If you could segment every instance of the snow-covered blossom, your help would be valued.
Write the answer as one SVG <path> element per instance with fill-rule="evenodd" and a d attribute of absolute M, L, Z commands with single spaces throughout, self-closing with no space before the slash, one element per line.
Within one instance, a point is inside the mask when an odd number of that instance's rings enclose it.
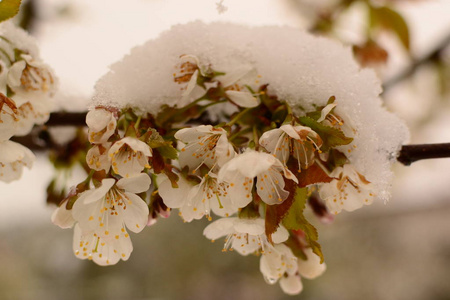
<path fill-rule="evenodd" d="M 223 128 L 215 128 L 210 125 L 201 125 L 193 128 L 185 128 L 180 130 L 175 133 L 175 138 L 176 138 L 186 144 L 181 150 L 179 157 L 181 167 L 188 166 L 191 171 L 194 171 L 203 164 L 212 169 L 215 166 L 221 166 L 233 157 L 235 153 L 232 145 L 228 142 L 227 133 Z"/>
<path fill-rule="evenodd" d="M 258 194 L 263 201 L 269 205 L 278 204 L 284 201 L 290 193 L 284 189 L 285 183 L 283 176 L 296 182 L 296 177 L 275 157 L 267 153 L 259 152 L 253 150 L 249 150 L 239 155 L 238 155 L 224 165 L 223 165 L 218 174 L 219 181 L 225 181 L 231 184 L 235 185 L 241 182 L 245 187 L 246 193 L 246 197 L 251 200 L 251 194 L 254 177 L 257 177 L 256 189 Z"/>
<path fill-rule="evenodd" d="M 205 71 L 200 65 L 199 60 L 196 56 L 192 55 L 183 55 L 179 57 L 182 61 L 174 73 L 173 72 L 174 81 L 181 86 L 180 89 L 182 93 L 181 97 L 177 103 L 177 107 L 183 107 L 189 104 L 200 97 L 205 94 L 206 90 L 202 87 L 197 84 L 198 77 L 201 75 L 205 75 Z"/>
<path fill-rule="evenodd" d="M 174 188 L 168 178 L 162 179 L 159 185 L 159 193 L 166 205 L 171 208 L 180 208 L 180 214 L 185 221 L 189 222 L 195 219 L 200 219 L 204 216 L 209 217 L 211 209 L 217 215 L 227 217 L 237 212 L 238 208 L 244 207 L 249 202 L 244 193 L 244 186 L 241 184 L 231 186 L 231 185 L 225 182 L 218 182 L 216 175 L 210 172 L 204 176 L 199 184 L 190 182 L 180 175 L 178 182 L 178 188 Z"/>
<path fill-rule="evenodd" d="M 73 250 L 76 256 L 81 259 L 88 259 L 92 260 L 99 265 L 105 266 L 106 265 L 114 265 L 121 259 L 127 261 L 133 249 L 131 239 L 128 233 L 124 230 L 111 238 L 98 236 L 95 232 L 85 232 L 80 228 L 79 224 L 76 224 L 74 229 L 73 246 Z"/>
<path fill-rule="evenodd" d="M 56 88 L 55 81 L 55 77 L 52 71 L 47 65 L 27 54 L 21 54 L 20 59 L 13 64 L 9 70 L 8 77 L 8 84 L 12 91 L 17 94 L 35 92 L 40 92 L 48 94 L 49 96 L 53 94 Z M 29 100 L 33 102 L 33 99 Z"/>
<path fill-rule="evenodd" d="M 0 180 L 8 183 L 12 181 L 16 180 L 20 178 L 22 174 L 23 167 L 31 168 L 35 158 L 34 154 L 27 148 L 18 143 L 11 141 L 7 140 L 5 141 L 0 141 Z"/>
<path fill-rule="evenodd" d="M 115 142 L 111 147 L 108 152 L 109 158 L 110 158 L 113 171 L 123 177 L 132 177 L 137 175 L 142 172 L 144 168 L 150 168 L 148 161 L 152 155 L 151 148 L 145 143 L 136 138 L 130 137 L 125 137 L 120 140 Z"/>
<path fill-rule="evenodd" d="M 259 78 L 262 76 L 257 76 L 255 68 L 249 65 L 244 65 L 233 70 L 228 72 L 224 75 L 218 77 L 217 79 L 221 84 L 224 87 L 226 96 L 232 101 L 239 106 L 244 107 L 257 107 L 260 103 L 260 99 L 250 91 L 248 87 L 252 86 L 256 89 L 255 83 L 259 83 Z"/>
<path fill-rule="evenodd" d="M 247 255 L 255 252 L 259 250 L 262 253 L 273 251 L 273 246 L 269 243 L 266 235 L 265 234 L 265 224 L 264 219 L 243 219 L 235 217 L 228 218 L 221 218 L 208 225 L 204 230 L 203 234 L 209 239 L 213 240 L 226 236 L 223 251 L 227 251 L 229 248 L 237 251 L 242 255 Z M 284 227 L 280 226 L 272 236 L 272 241 L 277 244 L 285 241 L 288 239 L 289 233 Z"/>
<path fill-rule="evenodd" d="M 77 221 L 83 233 L 94 233 L 98 236 L 105 239 L 112 238 L 119 239 L 125 231 L 125 226 L 130 230 L 134 232 L 139 232 L 147 225 L 149 210 L 147 204 L 135 193 L 140 193 L 148 190 L 151 182 L 150 177 L 146 174 L 142 173 L 132 178 L 123 178 L 116 182 L 114 179 L 110 178 L 103 179 L 100 187 L 83 192 L 75 203 L 72 209 L 73 218 Z"/>
<path fill-rule="evenodd" d="M 314 163 L 314 153 L 316 150 L 320 152 L 320 148 L 322 144 L 322 141 L 319 135 L 311 129 L 311 128 L 299 125 L 295 126 L 289 125 L 283 125 L 279 128 L 270 130 L 264 133 L 258 142 L 267 150 L 277 158 L 278 158 L 285 166 L 291 154 L 298 162 L 298 171 L 300 171 L 307 168 Z"/>
<path fill-rule="evenodd" d="M 114 113 L 104 108 L 96 108 L 96 109 L 89 111 L 86 116 L 86 123 L 89 129 L 88 137 L 90 142 L 94 144 L 98 144 L 105 143 L 114 133 L 116 128 L 117 122 Z"/>
<path fill-rule="evenodd" d="M 14 101 L 5 96 L 4 94 L 0 93 L 0 141 L 8 140 L 9 138 L 15 134 L 17 128 L 18 118 L 18 113 L 16 105 Z"/>
<path fill-rule="evenodd" d="M 337 168 L 329 175 L 335 178 L 329 183 L 323 184 L 319 189 L 319 195 L 325 201 L 328 208 L 332 213 L 337 214 L 342 210 L 351 211 L 355 210 L 365 205 L 371 204 L 375 195 L 373 191 L 372 184 L 350 164 L 346 164 L 342 167 Z"/>
<path fill-rule="evenodd" d="M 342 113 L 338 115 L 335 111 L 338 103 L 336 102 L 327 104 L 321 111 L 321 117 L 317 121 L 322 123 L 328 126 L 335 127 L 341 130 L 347 137 L 352 137 L 356 134 L 356 130 L 352 124 L 351 119 L 347 117 Z"/>
<path fill-rule="evenodd" d="M 112 143 L 108 142 L 94 145 L 87 153 L 86 156 L 86 161 L 89 167 L 94 170 L 98 171 L 103 170 L 105 170 L 105 172 L 108 172 L 111 166 L 111 162 L 109 159 L 108 152 L 110 148 Z"/>

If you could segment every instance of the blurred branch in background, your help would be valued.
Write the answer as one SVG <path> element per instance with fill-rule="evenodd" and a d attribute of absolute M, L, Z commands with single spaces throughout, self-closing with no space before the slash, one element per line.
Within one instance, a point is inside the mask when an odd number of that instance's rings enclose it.
<path fill-rule="evenodd" d="M 443 53 L 450 45 L 450 31 L 445 38 L 441 42 L 437 43 L 436 47 L 426 55 L 420 58 L 413 60 L 409 67 L 408 67 L 397 75 L 387 81 L 383 85 L 383 94 L 389 90 L 395 86 L 399 83 L 409 78 L 416 73 L 419 68 L 427 63 L 441 60 Z"/>

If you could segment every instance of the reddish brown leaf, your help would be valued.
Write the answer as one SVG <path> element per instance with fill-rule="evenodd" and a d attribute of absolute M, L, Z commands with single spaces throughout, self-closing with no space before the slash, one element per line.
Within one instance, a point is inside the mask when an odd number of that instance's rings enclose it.
<path fill-rule="evenodd" d="M 302 188 L 311 185 L 321 183 L 326 183 L 330 182 L 333 178 L 328 176 L 324 170 L 316 163 L 311 166 L 307 169 L 302 170 L 301 172 L 296 174 L 296 176 L 299 182 L 298 186 Z"/>

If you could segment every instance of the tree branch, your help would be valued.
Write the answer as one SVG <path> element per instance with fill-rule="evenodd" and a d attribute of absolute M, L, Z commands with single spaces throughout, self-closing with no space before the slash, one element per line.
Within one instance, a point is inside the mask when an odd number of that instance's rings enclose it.
<path fill-rule="evenodd" d="M 397 161 L 407 166 L 416 161 L 425 159 L 446 158 L 450 157 L 450 143 L 445 143 L 441 144 L 428 144 L 408 145 L 404 145 L 401 150 L 398 157 L 397 156 Z"/>
<path fill-rule="evenodd" d="M 439 59 L 442 53 L 450 44 L 450 33 L 439 43 L 438 43 L 434 50 L 433 50 L 426 55 L 416 60 L 407 68 L 383 84 L 383 93 L 384 93 L 399 83 L 408 78 L 416 72 L 418 68 L 427 63 L 435 60 Z"/>
<path fill-rule="evenodd" d="M 54 147 L 47 129 L 53 126 L 71 126 L 82 127 L 86 126 L 85 120 L 86 116 L 85 112 L 70 113 L 66 112 L 56 112 L 51 114 L 49 121 L 45 125 L 35 128 L 29 135 L 21 137 L 14 137 L 11 139 L 33 150 L 40 151 Z M 397 161 L 407 166 L 418 160 L 442 158 L 450 158 L 450 143 L 444 143 L 442 144 L 427 144 L 405 145 L 401 149 L 397 158 Z"/>

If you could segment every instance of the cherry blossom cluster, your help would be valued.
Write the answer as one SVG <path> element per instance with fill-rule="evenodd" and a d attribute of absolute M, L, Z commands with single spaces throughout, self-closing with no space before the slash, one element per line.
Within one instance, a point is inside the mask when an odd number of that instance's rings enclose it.
<path fill-rule="evenodd" d="M 164 105 L 158 113 L 152 114 L 136 108 L 95 107 L 87 114 L 88 137 L 91 147 L 86 156 L 86 162 L 91 171 L 85 180 L 73 188 L 52 216 L 53 222 L 63 228 L 74 228 L 73 251 L 78 258 L 91 260 L 100 265 L 110 265 L 129 258 L 133 248 L 128 231 L 136 233 L 155 223 L 159 217 L 166 217 L 175 209 L 185 222 L 207 218 L 211 223 L 204 229 L 204 235 L 213 241 L 225 236 L 224 252 L 234 250 L 244 256 L 252 254 L 260 256 L 260 270 L 268 284 L 279 282 L 283 291 L 289 294 L 299 294 L 302 289 L 301 278 L 313 279 L 323 273 L 325 265 L 316 230 L 304 215 L 304 210 L 310 208 L 322 220 L 330 220 L 343 210 L 351 211 L 371 203 L 375 196 L 372 185 L 351 163 L 347 156 L 354 148 L 352 142 L 357 130 L 346 115 L 335 111 L 340 101 L 330 94 L 327 104 L 308 111 L 294 112 L 287 102 L 268 92 L 267 84 L 254 68 L 244 67 L 227 73 L 214 70 L 211 65 L 202 64 L 194 55 L 181 55 L 172 76 L 180 91 L 179 101 L 174 106 Z"/>
<path fill-rule="evenodd" d="M 0 181 L 9 182 L 20 179 L 24 165 L 30 169 L 36 156 L 29 149 L 9 139 L 13 136 L 21 136 L 29 134 L 35 124 L 42 125 L 48 120 L 51 109 L 51 100 L 56 88 L 56 79 L 51 69 L 40 60 L 36 47 L 35 42 L 26 32 L 9 22 L 2 22 L 0 26 L 0 150 Z"/>

